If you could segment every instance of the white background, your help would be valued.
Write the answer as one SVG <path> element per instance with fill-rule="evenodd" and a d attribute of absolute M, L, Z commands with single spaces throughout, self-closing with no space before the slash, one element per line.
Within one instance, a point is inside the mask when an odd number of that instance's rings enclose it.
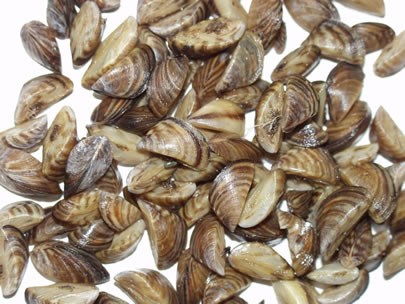
<path fill-rule="evenodd" d="M 39 20 L 46 23 L 46 0 L 14 0 L 3 1 L 0 19 L 1 36 L 0 45 L 1 108 L 0 113 L 0 131 L 13 126 L 14 110 L 22 84 L 36 76 L 49 73 L 46 69 L 34 62 L 25 52 L 22 46 L 19 33 L 23 24 L 32 20 Z M 405 104 L 404 89 L 405 71 L 385 79 L 376 77 L 373 72 L 372 66 L 379 52 L 367 55 L 364 70 L 366 76 L 361 99 L 368 102 L 374 114 L 379 105 L 383 105 L 400 127 L 405 130 L 404 114 Z M 80 85 L 80 79 L 86 67 L 74 71 L 72 65 L 68 41 L 59 41 L 62 57 L 63 73 L 74 81 L 75 86 L 73 94 L 47 111 L 49 126 L 55 115 L 63 105 L 69 105 L 74 109 L 77 117 L 79 137 L 86 136 L 85 124 L 90 123 L 90 115 L 94 107 L 98 104 L 98 100 L 94 99 L 91 92 L 83 89 Z M 387 281 L 383 279 L 381 267 L 370 274 L 370 284 L 365 293 L 357 303 L 403 303 L 405 272 L 401 273 Z M 386 0 L 386 17 L 383 19 L 348 9 L 336 3 L 342 20 L 350 26 L 360 22 L 370 21 L 383 22 L 389 25 L 398 33 L 405 29 L 404 15 L 405 11 L 405 2 L 397 0 Z M 122 262 L 106 266 L 112 276 L 110 282 L 99 286 L 100 290 L 110 292 L 124 299 L 129 300 L 113 283 L 113 277 L 120 271 L 142 268 L 155 268 L 147 236 L 145 232 L 143 239 L 136 252 Z M 275 54 L 274 50 L 267 54 L 263 78 L 269 81 L 271 71 L 283 56 L 298 46 L 305 38 L 307 34 L 292 21 L 285 9 L 283 19 L 287 22 L 287 48 L 282 56 Z M 103 15 L 107 19 L 104 37 L 114 29 L 129 15 L 136 16 L 137 1 L 121 0 L 121 7 L 118 11 Z M 0 297 L 0 304 L 23 303 L 23 295 L 25 288 L 31 286 L 46 285 L 51 283 L 40 276 L 30 263 L 27 269 L 26 274 L 18 293 L 12 299 L 4 299 Z M 263 299 L 268 303 L 275 303 L 273 290 L 270 286 L 254 284 L 241 296 L 250 303 L 257 303 Z M 309 76 L 309 80 L 325 80 L 329 71 L 334 67 L 334 63 L 323 60 L 316 70 Z M 0 187 L 0 207 L 22 199 Z M 163 272 L 175 286 L 176 266 Z M 285 246 L 279 246 L 275 248 L 289 259 Z M 252 134 L 251 118 L 247 130 L 248 135 Z M 386 160 L 379 158 L 378 162 L 384 165 L 389 165 Z M 367 143 L 369 138 L 366 134 L 360 143 Z M 126 179 L 127 169 L 123 168 L 122 172 L 124 181 Z M 242 1 L 247 9 L 250 1 Z M 41 152 L 34 155 L 41 160 Z M 227 245 L 234 246 L 230 241 Z M 43 206 L 50 206 L 49 202 Z"/>

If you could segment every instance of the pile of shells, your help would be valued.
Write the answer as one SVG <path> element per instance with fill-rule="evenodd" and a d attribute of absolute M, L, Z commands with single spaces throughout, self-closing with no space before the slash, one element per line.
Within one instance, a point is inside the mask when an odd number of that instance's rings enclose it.
<path fill-rule="evenodd" d="M 136 303 L 248 303 L 238 295 L 253 282 L 272 285 L 279 303 L 352 303 L 366 290 L 370 273 L 382 263 L 385 278 L 390 278 L 405 267 L 405 211 L 405 192 L 401 190 L 405 177 L 405 136 L 382 106 L 373 117 L 370 108 L 361 98 L 365 75 L 362 67 L 367 53 L 382 50 L 374 66 L 376 75 L 383 77 L 399 72 L 405 65 L 405 31 L 398 35 L 383 23 L 360 23 L 350 27 L 341 21 L 337 9 L 330 0 L 252 0 L 248 12 L 238 1 L 226 0 L 138 0 L 137 18 L 129 17 L 106 37 L 102 37 L 105 23 L 102 13 L 119 9 L 119 0 L 90 1 L 48 0 L 47 25 L 39 21 L 28 22 L 20 29 L 23 46 L 31 58 L 52 72 L 27 81 L 22 87 L 14 115 L 15 126 L 0 133 L 0 186 L 27 199 L 4 206 L 0 211 L 0 245 L 1 287 L 4 298 L 13 296 L 19 288 L 29 259 L 40 274 L 56 284 L 25 289 L 25 303 L 127 303 L 95 287 L 111 279 L 104 265 L 125 259 L 134 252 L 146 230 L 157 269 L 177 268 L 176 287 L 157 270 L 139 268 L 114 274 L 115 284 Z M 73 65 L 78 68 L 90 61 L 81 83 L 84 88 L 94 91 L 101 101 L 92 114 L 87 137 L 79 139 L 74 109 L 62 107 L 48 128 L 44 111 L 72 93 L 73 83 L 63 75 L 57 39 L 70 39 Z M 271 49 L 283 53 L 287 37 L 283 9 L 309 34 L 301 46 L 284 57 L 271 74 L 272 83 L 262 80 L 264 57 Z M 376 15 L 384 15 L 384 1 L 338 1 L 345 5 Z M 325 58 L 337 63 L 323 81 L 311 82 L 305 77 Z M 252 140 L 245 138 L 246 115 L 254 111 L 255 135 Z M 290 257 L 284 257 L 272 247 L 284 239 L 288 242 Z M 354 146 L 370 125 L 370 144 Z M 384 167 L 374 161 L 379 154 L 391 161 L 392 166 Z M 118 166 L 131 167 L 124 186 Z M 42 162 L 30 154 L 42 147 Z M 46 209 L 36 202 L 56 202 Z M 240 243 L 231 248 L 226 243 L 229 238 Z"/>

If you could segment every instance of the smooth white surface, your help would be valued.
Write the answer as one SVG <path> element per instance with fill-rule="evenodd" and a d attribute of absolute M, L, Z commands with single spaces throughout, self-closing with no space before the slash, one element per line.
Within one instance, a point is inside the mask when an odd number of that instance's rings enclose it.
<path fill-rule="evenodd" d="M 0 20 L 1 35 L 0 50 L 1 99 L 0 122 L 0 130 L 7 129 L 13 125 L 14 110 L 21 87 L 24 83 L 32 78 L 50 72 L 29 58 L 22 46 L 19 33 L 23 24 L 32 20 L 39 20 L 46 23 L 46 0 L 13 0 L 3 2 Z M 385 79 L 376 77 L 373 72 L 372 65 L 380 52 L 367 55 L 364 70 L 366 75 L 363 92 L 361 98 L 369 103 L 374 114 L 379 105 L 383 105 L 400 127 L 405 131 L 405 123 L 404 114 L 405 104 L 404 89 L 405 71 Z M 92 96 L 92 92 L 84 90 L 79 83 L 86 67 L 76 70 L 72 68 L 69 44 L 68 40 L 58 41 L 62 55 L 62 64 L 63 74 L 72 79 L 75 85 L 73 94 L 47 111 L 49 126 L 55 115 L 63 105 L 69 105 L 74 109 L 77 117 L 79 137 L 84 137 L 86 133 L 85 125 L 90 123 L 90 114 L 99 101 Z M 405 279 L 405 272 L 400 273 L 389 281 L 383 280 L 381 267 L 370 274 L 370 283 L 365 293 L 356 303 L 403 303 L 403 283 Z M 382 22 L 388 24 L 398 33 L 405 29 L 404 15 L 405 9 L 405 1 L 386 0 L 386 18 L 374 17 L 363 13 L 348 9 L 336 3 L 342 20 L 350 26 L 360 22 L 371 21 Z M 114 284 L 113 277 L 120 271 L 142 268 L 155 268 L 146 232 L 141 243 L 134 254 L 122 262 L 106 266 L 110 273 L 111 279 L 109 283 L 98 286 L 100 290 L 106 291 L 130 301 Z M 283 19 L 287 22 L 287 49 L 281 56 L 272 51 L 266 56 L 266 60 L 263 78 L 269 80 L 271 71 L 283 56 L 297 47 L 306 38 L 307 33 L 294 23 L 285 9 Z M 137 1 L 121 0 L 121 7 L 118 11 L 103 15 L 107 20 L 104 38 L 129 15 L 136 16 Z M 0 298 L 0 303 L 10 304 L 24 303 L 24 289 L 30 286 L 46 285 L 51 283 L 41 277 L 30 263 L 19 291 L 13 298 L 7 299 Z M 257 303 L 265 298 L 265 303 L 276 303 L 274 292 L 270 286 L 257 284 L 253 285 L 241 295 L 250 303 Z M 312 80 L 325 80 L 330 70 L 336 65 L 332 62 L 324 60 L 308 78 Z M 0 187 L 1 206 L 23 199 L 11 193 Z M 163 272 L 175 286 L 176 266 Z M 289 254 L 284 245 L 275 248 L 289 260 Z M 251 114 L 246 132 L 248 136 L 253 135 L 252 120 Z M 121 172 L 125 181 L 128 168 L 122 168 Z M 389 164 L 386 160 L 379 158 L 378 162 L 384 165 Z M 360 143 L 368 143 L 368 136 L 365 136 Z M 41 152 L 36 152 L 35 156 L 41 160 Z M 250 1 L 242 1 L 247 9 Z M 226 244 L 230 246 L 235 246 L 231 243 Z M 42 206 L 50 206 L 49 203 Z"/>

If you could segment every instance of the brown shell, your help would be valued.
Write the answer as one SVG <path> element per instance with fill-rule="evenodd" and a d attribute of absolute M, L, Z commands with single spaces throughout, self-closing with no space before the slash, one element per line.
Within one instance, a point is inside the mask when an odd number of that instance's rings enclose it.
<path fill-rule="evenodd" d="M 390 220 L 390 231 L 394 234 L 400 233 L 404 231 L 405 231 L 405 191 L 401 191 L 398 195 L 396 208 Z"/>
<path fill-rule="evenodd" d="M 157 271 L 149 269 L 138 269 L 134 271 L 126 271 L 118 273 L 114 278 L 116 286 L 126 293 L 135 303 L 140 304 L 158 303 L 163 304 L 177 304 L 178 302 L 177 295 L 175 290 L 167 278 Z"/>
<path fill-rule="evenodd" d="M 152 49 L 156 63 L 157 64 L 159 64 L 165 60 L 166 60 L 169 55 L 169 53 L 165 40 L 160 37 L 152 32 L 148 27 L 143 25 L 138 27 L 138 44 L 144 44 L 148 46 Z"/>
<path fill-rule="evenodd" d="M 67 233 L 77 228 L 77 226 L 62 222 L 58 220 L 50 213 L 45 216 L 45 218 L 31 230 L 29 232 L 29 239 L 30 245 L 39 243 L 56 238 L 64 237 Z"/>
<path fill-rule="evenodd" d="M 186 57 L 177 57 L 173 58 L 169 58 L 156 66 L 151 75 L 148 85 L 147 95 L 148 97 L 148 106 L 154 115 L 159 118 L 166 116 L 175 106 L 183 90 L 188 73 L 188 63 Z"/>
<path fill-rule="evenodd" d="M 131 99 L 114 98 L 110 97 L 105 97 L 94 109 L 91 115 L 91 121 L 95 123 L 106 124 L 112 124 L 125 114 L 132 106 L 134 101 Z"/>
<path fill-rule="evenodd" d="M 191 58 L 204 58 L 220 52 L 234 45 L 240 40 L 246 29 L 246 25 L 241 20 L 233 20 L 222 17 L 202 21 L 179 32 L 168 40 L 170 48 L 176 53 L 184 54 Z"/>
<path fill-rule="evenodd" d="M 356 10 L 373 15 L 380 17 L 384 17 L 385 13 L 385 9 L 384 0 L 375 0 L 371 1 L 365 0 L 334 0 L 337 1 L 343 5 Z"/>
<path fill-rule="evenodd" d="M 117 10 L 120 6 L 120 0 L 95 0 L 96 3 L 99 7 L 102 12 L 111 12 Z M 88 0 L 74 0 L 76 4 L 76 5 L 80 7 L 83 3 L 87 1 Z"/>
<path fill-rule="evenodd" d="M 186 244 L 187 236 L 187 227 L 183 220 L 178 215 L 167 210 L 157 205 L 154 205 L 139 198 L 137 202 L 147 226 L 148 234 L 153 255 L 157 268 L 161 270 L 169 268 L 176 263 L 180 255 Z M 170 234 L 166 233 L 170 230 Z"/>
<path fill-rule="evenodd" d="M 82 250 L 78 249 L 67 243 L 56 241 L 46 241 L 35 246 L 31 253 L 31 260 L 37 271 L 47 279 L 56 282 L 71 283 L 94 284 L 100 284 L 109 280 L 109 274 L 99 261 L 92 255 Z"/>
<path fill-rule="evenodd" d="M 126 131 L 137 134 L 146 134 L 155 124 L 159 122 L 159 118 L 156 117 L 151 111 L 148 106 L 135 106 L 133 105 L 130 109 L 123 114 L 118 120 L 114 122 L 114 125 Z"/>
<path fill-rule="evenodd" d="M 139 143 L 137 144 L 137 148 L 173 158 L 188 166 L 198 169 L 204 169 L 208 164 L 209 151 L 208 144 L 200 132 L 188 123 L 174 118 L 168 118 L 168 119 L 161 121 L 151 128 Z"/>
<path fill-rule="evenodd" d="M 186 4 L 188 0 L 139 0 L 137 6 L 137 19 L 140 24 L 148 24 L 153 23 L 165 17 L 182 9 Z"/>
<path fill-rule="evenodd" d="M 399 34 L 388 44 L 384 47 L 381 53 L 377 59 L 374 65 L 374 70 L 375 74 L 381 77 L 385 77 L 390 76 L 402 70 L 405 66 L 405 59 L 404 61 L 405 53 L 405 30 Z"/>
<path fill-rule="evenodd" d="M 47 6 L 46 17 L 48 26 L 53 29 L 58 39 L 65 39 L 69 38 L 71 29 L 72 23 L 77 13 L 74 5 L 74 1 L 54 0 L 49 0 Z"/>
<path fill-rule="evenodd" d="M 359 23 L 351 27 L 358 33 L 362 40 L 365 46 L 366 54 L 374 52 L 384 48 L 387 45 L 392 42 L 395 36 L 395 31 L 389 26 L 382 23 L 372 22 L 366 22 L 362 23 Z"/>
<path fill-rule="evenodd" d="M 211 183 L 206 183 L 198 186 L 191 198 L 190 197 L 183 207 L 179 209 L 179 215 L 186 223 L 187 227 L 191 227 L 193 225 L 201 218 L 210 212 L 211 208 L 209 201 L 209 192 L 211 188 Z"/>
<path fill-rule="evenodd" d="M 18 229 L 24 233 L 30 230 L 37 225 L 43 220 L 45 216 L 45 212 L 43 208 L 38 204 L 32 201 L 18 201 L 20 202 L 11 203 L 4 206 L 0 209 L 0 227 L 11 225 Z"/>
<path fill-rule="evenodd" d="M 41 113 L 73 92 L 73 82 L 68 78 L 60 74 L 48 74 L 40 76 L 34 78 L 25 83 L 21 89 L 14 115 L 14 121 L 16 125 L 23 123 L 36 117 Z"/>
<path fill-rule="evenodd" d="M 239 222 L 248 194 L 250 188 L 252 184 L 254 175 L 254 165 L 252 162 L 244 161 L 241 161 L 232 163 L 226 167 L 218 174 L 213 183 L 210 193 L 210 203 L 213 210 L 222 224 L 232 232 L 234 231 Z"/>
<path fill-rule="evenodd" d="M 347 233 L 353 229 L 359 220 L 365 213 L 371 205 L 371 201 L 368 193 L 364 188 L 350 187 L 344 187 L 335 191 L 324 200 L 318 212 L 316 222 L 316 226 L 319 236 L 320 252 L 324 261 L 329 261 L 344 239 Z"/>
<path fill-rule="evenodd" d="M 174 114 L 173 117 L 183 120 L 187 120 L 187 117 L 197 110 L 197 109 L 201 107 L 201 100 L 197 98 L 196 92 L 192 87 L 179 101 Z"/>
<path fill-rule="evenodd" d="M 121 174 L 115 161 L 114 163 L 114 160 L 103 176 L 94 183 L 93 188 L 111 193 L 117 194 L 121 193 L 122 187 L 123 189 L 123 184 Z"/>
<path fill-rule="evenodd" d="M 365 75 L 362 70 L 362 67 L 358 65 L 354 65 L 344 62 L 340 62 L 329 74 L 327 80 L 327 90 L 329 97 L 329 109 L 330 119 L 334 122 L 340 122 L 347 116 L 354 104 L 359 99 L 363 86 L 363 82 Z"/>
<path fill-rule="evenodd" d="M 301 218 L 306 219 L 310 211 L 309 208 L 312 202 L 312 199 L 314 191 L 312 190 L 287 190 L 285 193 L 283 198 L 286 200 L 287 204 L 288 210 L 295 215 Z"/>
<path fill-rule="evenodd" d="M 100 292 L 99 295 L 94 303 L 95 304 L 127 304 L 129 303 L 125 301 L 106 292 Z"/>
<path fill-rule="evenodd" d="M 320 147 L 327 142 L 328 138 L 328 133 L 320 126 L 314 122 L 310 121 L 302 126 L 298 126 L 295 132 L 290 133 L 286 141 L 291 144 L 307 148 L 313 148 Z"/>
<path fill-rule="evenodd" d="M 401 189 L 405 181 L 405 162 L 398 162 L 400 163 L 395 163 L 389 167 L 387 169 L 393 180 L 394 186 L 397 192 L 398 193 Z"/>
<path fill-rule="evenodd" d="M 312 30 L 308 38 L 304 42 L 304 44 L 310 44 L 318 46 L 321 50 L 322 57 L 337 61 L 345 61 L 349 63 L 363 65 L 365 54 L 365 49 L 363 41 L 357 32 L 345 24 L 337 20 L 325 20 Z"/>
<path fill-rule="evenodd" d="M 405 268 L 405 264 L 403 258 L 405 251 L 405 233 L 401 232 L 393 236 L 389 246 L 387 254 L 384 258 L 383 263 L 383 274 L 385 279 L 389 279 L 397 273 Z"/>
<path fill-rule="evenodd" d="M 225 241 L 224 228 L 215 216 L 211 214 L 209 214 L 197 222 L 191 235 L 190 244 L 191 253 L 195 259 L 206 266 L 211 270 L 220 275 L 225 275 Z"/>
<path fill-rule="evenodd" d="M 202 0 L 207 4 L 212 15 L 216 16 L 216 15 L 227 18 L 231 19 L 242 20 L 246 25 L 247 21 L 247 13 L 244 8 L 240 1 L 226 0 Z"/>
<path fill-rule="evenodd" d="M 357 146 L 353 146 L 339 152 L 333 155 L 333 159 L 334 158 L 339 167 L 343 167 L 351 165 L 359 165 L 363 163 L 372 162 L 377 156 L 379 148 L 378 144 L 373 143 L 367 145 Z"/>
<path fill-rule="evenodd" d="M 23 46 L 28 55 L 35 61 L 46 68 L 54 72 L 61 73 L 61 57 L 58 45 L 56 40 L 55 33 L 51 28 L 39 21 L 31 21 L 23 25 L 20 32 L 20 35 Z"/>
<path fill-rule="evenodd" d="M 359 270 L 357 267 L 349 268 L 345 268 L 340 262 L 336 261 L 334 262 L 322 265 L 322 267 L 316 269 L 306 275 L 306 277 L 313 281 L 323 284 L 332 285 L 342 285 L 346 284 L 355 280 L 359 277 Z"/>

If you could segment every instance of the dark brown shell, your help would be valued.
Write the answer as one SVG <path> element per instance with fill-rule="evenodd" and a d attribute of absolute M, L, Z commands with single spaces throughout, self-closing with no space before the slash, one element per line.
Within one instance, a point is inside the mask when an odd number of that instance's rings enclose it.
<path fill-rule="evenodd" d="M 48 0 L 46 19 L 49 27 L 55 31 L 57 38 L 62 39 L 69 38 L 71 26 L 76 15 L 76 10 L 74 6 L 74 1 L 70 0 L 67 1 L 63 0 Z"/>
<path fill-rule="evenodd" d="M 103 291 L 104 292 L 100 292 L 99 295 L 94 303 L 95 304 L 127 304 L 129 303 L 125 301 L 108 293 Z"/>
<path fill-rule="evenodd" d="M 159 122 L 159 118 L 154 115 L 151 111 L 148 106 L 137 106 L 133 104 L 119 119 L 114 122 L 114 125 L 128 132 L 139 134 L 145 134 L 155 125 Z"/>
<path fill-rule="evenodd" d="M 119 98 L 105 97 L 94 109 L 91 115 L 91 121 L 95 123 L 108 124 L 108 125 L 112 124 L 116 121 L 128 111 L 132 106 L 134 102 L 132 99 L 125 99 Z"/>
<path fill-rule="evenodd" d="M 138 29 L 138 44 L 144 44 L 148 46 L 152 49 L 156 63 L 157 64 L 159 64 L 166 60 L 169 55 L 169 53 L 165 40 L 160 37 L 152 32 L 147 26 L 139 26 Z"/>
<path fill-rule="evenodd" d="M 395 36 L 395 31 L 389 26 L 382 23 L 372 22 L 366 22 L 357 24 L 352 27 L 360 36 L 365 46 L 366 54 L 374 52 L 384 48 L 387 45 L 392 42 Z"/>
<path fill-rule="evenodd" d="M 326 143 L 328 139 L 328 135 L 326 131 L 322 129 L 319 125 L 312 121 L 306 124 L 301 127 L 299 126 L 296 131 L 291 133 L 287 138 L 287 142 L 293 145 L 296 145 L 307 148 L 314 148 L 319 147 Z"/>

